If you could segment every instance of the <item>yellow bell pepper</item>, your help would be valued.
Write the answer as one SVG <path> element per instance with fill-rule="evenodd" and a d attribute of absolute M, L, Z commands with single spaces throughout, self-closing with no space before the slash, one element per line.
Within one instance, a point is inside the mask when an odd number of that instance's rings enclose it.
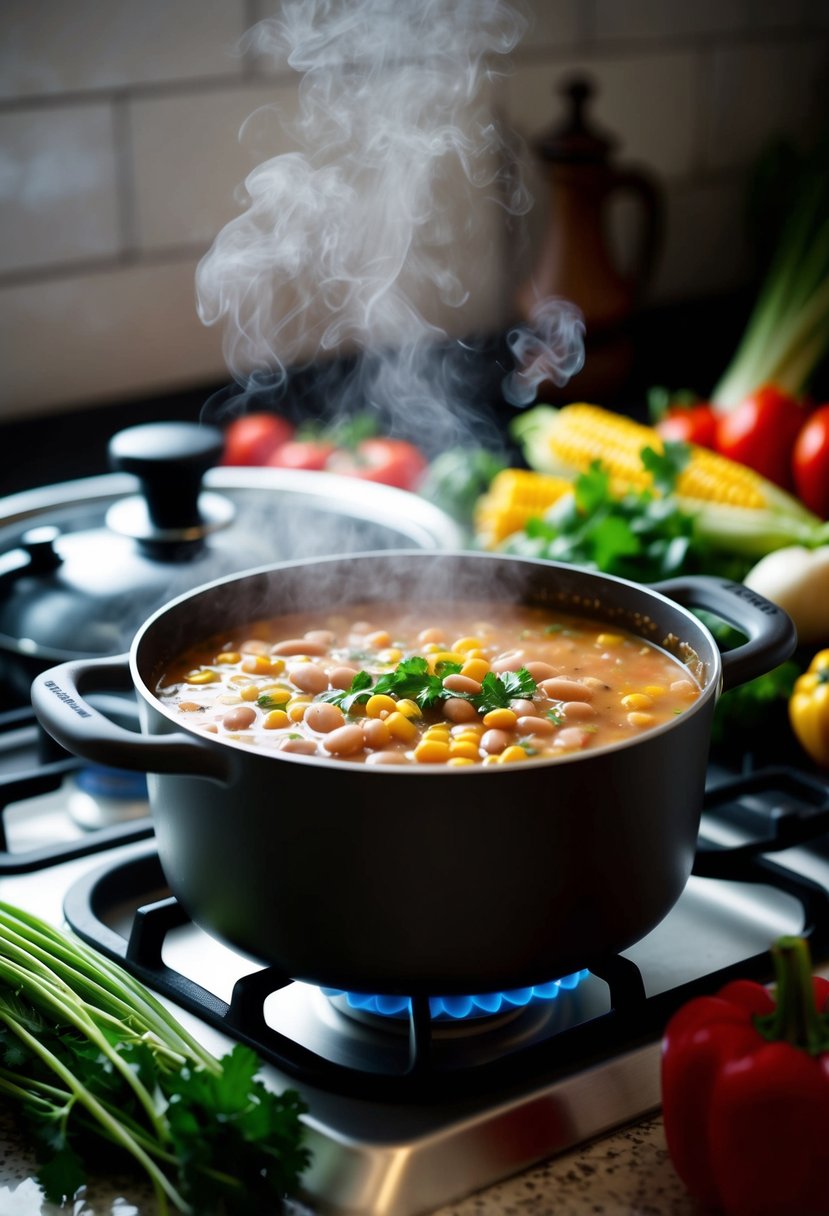
<path fill-rule="evenodd" d="M 818 765 L 829 767 L 829 649 L 823 649 L 815 654 L 806 672 L 797 679 L 789 703 L 789 716 L 792 729 L 803 748 Z"/>

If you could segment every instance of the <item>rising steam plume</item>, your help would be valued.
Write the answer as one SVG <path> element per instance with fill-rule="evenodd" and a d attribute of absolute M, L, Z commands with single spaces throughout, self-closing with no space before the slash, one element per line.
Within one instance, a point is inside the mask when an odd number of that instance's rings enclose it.
<path fill-rule="evenodd" d="M 527 30 L 524 14 L 499 0 L 284 0 L 279 16 L 257 24 L 246 37 L 251 49 L 287 62 L 300 76 L 298 112 L 287 129 L 299 149 L 265 161 L 245 179 L 245 210 L 222 230 L 196 272 L 198 311 L 205 324 L 223 323 L 226 364 L 240 386 L 283 382 L 290 369 L 342 350 L 359 354 L 357 381 L 348 385 L 363 405 L 394 410 L 428 428 L 462 415 L 464 388 L 440 319 L 468 301 L 474 267 L 469 260 L 483 203 L 520 215 L 531 205 L 487 103 L 486 85 Z M 554 378 L 567 378 L 581 361 L 580 319 L 569 310 L 570 338 L 563 340 L 559 310 L 540 303 L 530 362 L 518 364 L 523 379 L 511 381 L 514 404 L 524 404 L 553 359 Z M 510 339 L 517 358 L 524 359 L 519 330 Z"/>

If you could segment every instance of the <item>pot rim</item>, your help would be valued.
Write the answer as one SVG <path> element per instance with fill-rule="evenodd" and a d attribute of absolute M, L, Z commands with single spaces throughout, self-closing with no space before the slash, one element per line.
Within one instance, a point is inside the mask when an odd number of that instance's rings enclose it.
<path fill-rule="evenodd" d="M 454 768 L 441 764 L 422 764 L 391 766 L 357 764 L 332 757 L 309 756 L 258 748 L 231 739 L 215 738 L 184 721 L 163 703 L 147 685 L 139 670 L 138 654 L 144 638 L 169 611 L 193 598 L 229 584 L 287 569 L 298 569 L 343 561 L 376 560 L 458 560 L 496 564 L 500 563 L 563 571 L 592 580 L 618 585 L 662 604 L 686 620 L 708 646 L 711 655 L 700 656 L 705 668 L 705 681 L 699 697 L 673 720 L 647 730 L 637 737 L 557 757 L 536 759 L 529 757 L 517 767 L 523 772 L 582 762 L 642 745 L 684 725 L 719 697 L 722 684 L 722 666 L 719 648 L 713 636 L 701 620 L 683 605 L 649 586 L 602 572 L 554 561 L 507 554 L 464 550 L 405 550 L 367 551 L 353 554 L 308 558 L 272 563 L 218 578 L 181 594 L 154 611 L 137 631 L 129 653 L 129 665 L 134 687 L 149 707 L 169 720 L 177 731 L 184 731 L 210 746 L 226 747 L 261 761 L 275 760 L 318 768 L 354 773 L 356 769 L 388 778 L 390 774 L 410 779 L 417 775 L 432 776 L 437 772 L 458 777 L 505 774 L 517 766 L 461 766 Z M 660 643 L 650 643 L 663 650 Z"/>

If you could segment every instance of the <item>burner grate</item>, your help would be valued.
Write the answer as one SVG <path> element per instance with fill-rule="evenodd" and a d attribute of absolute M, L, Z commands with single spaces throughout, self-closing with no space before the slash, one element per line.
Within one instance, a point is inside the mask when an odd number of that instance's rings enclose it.
<path fill-rule="evenodd" d="M 81 831 L 66 839 L 53 839 L 19 850 L 12 849 L 8 819 L 10 810 L 15 804 L 58 791 L 66 778 L 82 768 L 82 762 L 59 747 L 42 730 L 31 708 L 20 707 L 0 712 L 0 751 L 7 762 L 0 774 L 0 877 L 37 871 L 56 864 L 101 852 L 116 846 L 146 839 L 154 831 L 149 816 Z"/>
<path fill-rule="evenodd" d="M 247 1043 L 294 1081 L 334 1093 L 392 1102 L 420 1102 L 505 1089 L 538 1076 L 555 1077 L 654 1041 L 672 1012 L 695 994 L 709 993 L 733 978 L 771 979 L 768 950 L 652 996 L 646 996 L 643 978 L 635 963 L 622 955 L 588 961 L 588 971 L 607 985 L 610 1009 L 584 1022 L 529 1043 L 511 1042 L 505 1053 L 471 1067 L 457 1067 L 436 1052 L 429 997 L 411 997 L 408 1006 L 408 1053 L 403 1071 L 376 1072 L 325 1058 L 267 1024 L 264 1008 L 266 998 L 294 981 L 276 968 L 255 969 L 237 980 L 228 1003 L 167 966 L 161 957 L 165 938 L 172 929 L 187 923 L 187 916 L 172 896 L 138 908 L 128 938 L 113 930 L 106 921 L 112 908 L 166 887 L 158 855 L 150 848 L 139 856 L 84 876 L 69 890 L 63 907 L 67 920 L 80 937 L 129 969 L 137 978 L 232 1037 Z M 797 900 L 803 911 L 803 935 L 810 939 L 814 952 L 824 951 L 829 943 L 829 892 L 817 883 L 745 847 L 720 848 L 703 839 L 695 864 L 695 875 L 774 887 Z M 706 797 L 706 807 L 727 818 L 730 806 L 744 796 L 753 796 L 763 783 L 757 774 L 729 783 L 728 798 L 719 786 Z M 766 788 L 793 787 L 788 775 L 776 770 L 767 775 Z"/>

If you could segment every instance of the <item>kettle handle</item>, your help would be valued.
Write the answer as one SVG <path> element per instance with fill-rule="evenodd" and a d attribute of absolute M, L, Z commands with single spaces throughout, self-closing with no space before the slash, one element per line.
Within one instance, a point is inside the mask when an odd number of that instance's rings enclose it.
<path fill-rule="evenodd" d="M 134 689 L 129 664 L 129 655 L 73 660 L 51 668 L 37 675 L 32 685 L 32 702 L 36 715 L 47 732 L 67 750 L 91 762 L 132 771 L 159 773 L 192 774 L 224 780 L 229 776 L 227 759 L 207 742 L 182 732 L 157 735 L 144 735 L 113 722 L 85 699 L 85 691 L 129 691 Z"/>
<path fill-rule="evenodd" d="M 664 237 L 664 206 L 663 195 L 655 180 L 642 170 L 621 168 L 613 171 L 609 185 L 608 197 L 618 194 L 628 194 L 638 199 L 642 212 L 642 219 L 632 268 L 625 278 L 634 300 L 639 300 L 653 274 Z"/>

